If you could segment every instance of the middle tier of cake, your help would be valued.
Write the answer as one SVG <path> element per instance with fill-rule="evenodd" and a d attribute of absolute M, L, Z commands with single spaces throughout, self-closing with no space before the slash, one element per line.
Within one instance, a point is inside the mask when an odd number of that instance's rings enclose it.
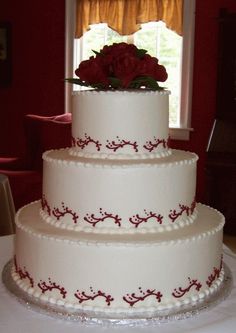
<path fill-rule="evenodd" d="M 49 152 L 44 153 L 43 192 L 40 214 L 43 220 L 58 227 L 78 231 L 101 233 L 132 233 L 161 232 L 181 228 L 193 222 L 197 215 L 195 199 L 196 185 L 196 164 L 198 157 L 194 153 L 172 150 L 172 155 L 162 158 L 136 161 L 132 160 L 120 160 L 116 161 L 73 157 L 69 153 L 69 149 L 47 151 Z"/>

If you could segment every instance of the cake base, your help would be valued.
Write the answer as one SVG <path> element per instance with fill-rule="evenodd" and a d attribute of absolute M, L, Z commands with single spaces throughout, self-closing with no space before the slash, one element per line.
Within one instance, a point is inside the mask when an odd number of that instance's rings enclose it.
<path fill-rule="evenodd" d="M 12 259 L 5 266 L 2 273 L 2 281 L 6 288 L 18 301 L 29 309 L 58 319 L 73 321 L 83 324 L 104 325 L 125 325 L 129 326 L 146 325 L 152 325 L 190 318 L 212 308 L 228 297 L 232 288 L 233 280 L 231 272 L 227 265 L 223 264 L 225 274 L 224 275 L 224 279 L 219 288 L 213 293 L 204 298 L 204 300 L 199 300 L 190 304 L 181 306 L 170 310 L 159 310 L 149 316 L 145 314 L 145 317 L 142 313 L 126 316 L 117 314 L 117 315 L 106 313 L 97 313 L 93 311 L 88 311 L 76 310 L 69 307 L 54 305 L 48 302 L 43 301 L 30 295 L 26 292 L 19 288 L 13 279 L 11 273 L 12 267 L 14 264 Z"/>

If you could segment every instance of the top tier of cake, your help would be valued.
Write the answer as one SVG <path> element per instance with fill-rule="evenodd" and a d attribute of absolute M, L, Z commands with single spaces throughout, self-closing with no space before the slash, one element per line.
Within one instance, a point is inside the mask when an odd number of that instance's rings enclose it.
<path fill-rule="evenodd" d="M 133 91 L 93 91 L 92 90 L 79 92 L 74 94 L 73 99 L 72 146 L 70 150 L 70 155 L 94 158 L 125 159 L 141 159 L 162 157 L 170 155 L 168 126 L 169 116 L 169 91 L 149 91 L 145 90 Z"/>

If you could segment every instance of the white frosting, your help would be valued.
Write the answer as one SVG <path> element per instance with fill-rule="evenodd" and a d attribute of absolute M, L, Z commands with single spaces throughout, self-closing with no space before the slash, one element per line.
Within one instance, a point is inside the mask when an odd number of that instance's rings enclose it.
<path fill-rule="evenodd" d="M 91 158 L 98 158 L 125 159 L 156 158 L 170 155 L 171 151 L 168 147 L 168 99 L 169 91 L 91 91 L 86 91 L 78 92 L 73 95 L 72 130 L 72 134 L 74 145 L 70 150 L 71 155 L 83 156 Z"/>
<path fill-rule="evenodd" d="M 100 233 L 127 233 L 161 232 L 178 228 L 192 223 L 196 215 L 194 208 L 196 181 L 196 166 L 197 156 L 192 153 L 174 150 L 170 156 L 159 159 L 142 160 L 138 162 L 133 160 L 93 160 L 72 157 L 68 153 L 68 149 L 45 152 L 43 156 L 44 161 L 43 184 L 43 209 L 42 216 L 47 222 L 59 227 L 73 230 Z"/>
<path fill-rule="evenodd" d="M 56 227 L 76 231 L 80 231 L 96 233 L 119 234 L 123 234 L 127 233 L 131 234 L 140 233 L 144 234 L 145 233 L 166 232 L 179 229 L 189 225 L 194 222 L 197 215 L 197 209 L 194 210 L 193 214 L 185 218 L 184 217 L 175 223 L 171 225 L 172 224 L 163 225 L 159 225 L 152 227 L 147 228 L 143 227 L 139 229 L 132 228 L 128 228 L 124 229 L 124 228 L 117 229 L 106 227 L 108 228 L 101 228 L 98 230 L 95 228 L 87 228 L 80 225 L 72 225 L 71 223 L 58 221 L 55 217 L 48 216 L 47 210 L 46 212 L 40 207 L 40 215 L 45 222 L 55 226 Z"/>
<path fill-rule="evenodd" d="M 54 304 L 61 304 L 79 309 L 120 313 L 132 313 L 139 312 L 150 313 L 158 309 L 169 308 L 201 299 L 218 288 L 223 278 L 223 270 L 220 274 L 222 246 L 222 231 L 224 219 L 220 213 L 203 205 L 198 205 L 199 214 L 194 223 L 188 227 L 167 233 L 144 235 L 99 235 L 82 233 L 76 234 L 72 231 L 59 229 L 43 222 L 39 215 L 35 213 L 39 210 L 39 203 L 32 203 L 19 211 L 16 218 L 17 229 L 16 246 L 16 254 L 17 270 L 13 270 L 13 277 L 21 288 L 30 294 L 48 301 Z M 157 301 L 156 296 L 150 295 L 132 305 L 122 298 L 130 299 L 125 295 L 134 293 L 142 297 L 139 287 L 147 294 L 151 290 L 161 294 L 161 302 Z M 113 299 L 108 306 L 105 296 L 99 296 L 94 299 L 89 299 L 80 303 L 79 299 L 74 296 L 77 290 L 91 296 L 100 290 L 108 297 Z M 38 283 L 43 287 L 43 282 L 50 287 L 53 283 L 66 291 L 66 295 L 64 299 L 58 288 L 48 289 L 44 292 L 39 288 Z M 179 288 L 187 289 L 193 282 L 193 286 L 179 298 Z M 25 277 L 20 277 L 19 270 L 32 279 L 34 286 L 31 285 L 29 278 Z M 196 290 L 198 284 L 200 290 Z"/>
<path fill-rule="evenodd" d="M 140 313 L 148 317 L 157 310 L 168 309 L 186 304 L 192 304 L 217 290 L 223 281 L 224 273 L 222 266 L 222 233 L 224 218 L 220 213 L 209 207 L 195 203 L 197 154 L 168 149 L 168 92 L 154 92 L 150 91 L 132 92 L 119 91 L 101 92 L 90 91 L 77 93 L 74 97 L 74 104 L 72 133 L 74 145 L 71 149 L 54 150 L 44 153 L 43 188 L 43 198 L 20 209 L 16 215 L 16 247 L 15 266 L 12 270 L 12 276 L 18 286 L 31 295 L 51 303 L 77 309 L 126 315 Z"/>

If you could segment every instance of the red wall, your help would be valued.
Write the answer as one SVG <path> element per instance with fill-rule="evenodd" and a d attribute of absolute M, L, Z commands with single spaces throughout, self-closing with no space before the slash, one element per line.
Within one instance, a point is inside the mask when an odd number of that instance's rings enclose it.
<path fill-rule="evenodd" d="M 18 154 L 24 149 L 23 128 L 23 116 L 28 113 L 47 115 L 59 114 L 64 112 L 64 34 L 65 21 L 64 23 L 65 9 L 64 0 L 36 0 L 32 1 L 26 0 L 17 1 L 11 0 L 2 0 L 0 6 L 0 21 L 7 21 L 11 23 L 12 29 L 12 82 L 10 86 L 6 88 L 0 88 L 0 108 L 1 112 L 0 133 L 0 156 L 5 154 L 12 155 Z"/>
<path fill-rule="evenodd" d="M 216 92 L 217 70 L 218 44 L 218 17 L 220 8 L 227 8 L 229 11 L 236 12 L 236 0 L 196 0 L 195 36 L 194 66 L 193 81 L 192 116 L 192 121 L 191 125 L 195 131 L 191 135 L 190 140 L 185 142 L 173 142 L 171 146 L 178 148 L 196 152 L 199 156 L 197 177 L 197 200 L 203 202 L 205 199 L 204 193 L 205 185 L 205 171 L 206 149 L 215 115 L 216 107 Z"/>
<path fill-rule="evenodd" d="M 63 113 L 64 107 L 64 21 L 64 0 L 36 0 L 32 1 L 26 0 L 17 1 L 11 0 L 1 0 L 0 20 L 10 21 L 12 25 L 12 38 L 13 76 L 12 83 L 8 88 L 0 89 L 0 108 L 1 112 L 0 133 L 0 155 L 15 155 L 24 148 L 22 121 L 24 114 L 30 113 L 48 115 Z M 206 148 L 214 118 L 216 107 L 217 52 L 218 48 L 218 23 L 217 19 L 220 7 L 236 12 L 236 0 L 196 0 L 195 49 L 192 112 L 192 126 L 195 130 L 191 135 L 190 140 L 186 142 L 176 141 L 172 143 L 172 147 L 193 151 L 199 155 L 198 172 L 197 199 L 204 202 L 204 187 L 205 181 L 204 176 L 205 156 Z"/>

